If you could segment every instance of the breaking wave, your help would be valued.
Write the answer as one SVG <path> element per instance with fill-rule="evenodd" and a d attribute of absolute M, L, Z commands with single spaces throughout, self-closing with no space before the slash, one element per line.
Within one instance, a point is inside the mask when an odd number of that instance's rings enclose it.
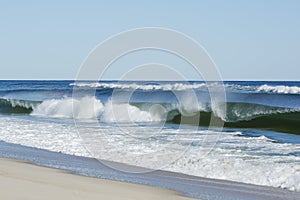
<path fill-rule="evenodd" d="M 260 86 L 257 88 L 258 93 L 259 92 L 275 93 L 280 94 L 300 94 L 300 87 L 294 86 L 282 86 L 284 85 L 278 86 L 274 86 L 266 85 L 267 84 Z"/>
<path fill-rule="evenodd" d="M 159 108 L 155 109 L 153 106 L 148 110 L 143 110 L 133 105 L 123 103 L 115 104 L 110 101 L 104 104 L 99 100 L 94 97 L 87 96 L 82 98 L 76 99 L 70 98 L 54 99 L 46 100 L 41 102 L 37 101 L 31 101 L 8 99 L 0 99 L 0 113 L 7 114 L 29 114 L 34 116 L 38 116 L 60 118 L 90 119 L 98 119 L 104 122 L 150 122 L 157 121 L 157 122 L 165 120 L 165 113 L 160 112 Z"/>
<path fill-rule="evenodd" d="M 62 118 L 89 119 L 94 119 L 103 122 L 161 122 L 180 123 L 182 117 L 190 116 L 190 118 L 200 113 L 201 119 L 198 126 L 209 126 L 209 122 L 212 115 L 225 122 L 225 127 L 252 128 L 262 128 L 286 132 L 299 133 L 298 126 L 300 122 L 300 109 L 274 107 L 256 104 L 244 103 L 233 103 L 221 104 L 212 108 L 208 103 L 197 106 L 188 104 L 186 105 L 181 105 L 173 103 L 153 104 L 155 103 L 116 103 L 110 101 L 104 103 L 94 97 L 88 96 L 76 99 L 70 98 L 54 99 L 46 100 L 41 102 L 9 99 L 0 99 L 0 112 L 8 114 L 29 114 L 35 116 Z M 221 112 L 224 107 L 226 105 L 226 112 Z"/>
<path fill-rule="evenodd" d="M 207 87 L 205 83 L 189 84 L 182 83 L 164 84 L 147 84 L 127 83 L 129 84 L 121 83 L 100 83 L 96 82 L 94 83 L 71 83 L 70 86 L 84 87 L 91 88 L 95 88 L 114 89 L 130 89 L 134 90 L 138 89 L 143 90 L 160 90 L 167 91 L 174 90 L 178 91 L 190 89 L 196 89 L 203 88 L 205 89 Z"/>
<path fill-rule="evenodd" d="M 34 108 L 33 109 L 32 115 L 44 116 L 49 117 L 54 117 L 82 119 L 96 119 L 98 115 L 99 115 L 103 108 L 103 105 L 100 100 L 98 100 L 93 97 L 84 97 L 80 99 L 67 98 L 46 100 Z"/>
<path fill-rule="evenodd" d="M 147 91 L 151 90 L 174 91 L 180 91 L 192 89 L 202 89 L 206 90 L 208 87 L 213 88 L 219 87 L 223 87 L 222 84 L 216 83 L 182 83 L 178 82 L 174 83 L 152 84 L 135 83 L 117 82 L 113 83 L 97 82 L 75 82 L 68 85 L 83 88 L 107 89 L 120 89 L 143 90 Z M 225 84 L 223 86 L 227 89 L 241 91 L 259 93 L 263 93 L 286 94 L 300 94 L 300 87 L 296 86 L 270 85 L 265 84 L 260 86 L 243 85 L 235 84 L 230 84 Z"/>

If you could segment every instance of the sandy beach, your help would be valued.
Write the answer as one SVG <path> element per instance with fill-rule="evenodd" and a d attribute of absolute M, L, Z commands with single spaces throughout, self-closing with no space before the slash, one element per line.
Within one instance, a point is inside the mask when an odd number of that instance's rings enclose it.
<path fill-rule="evenodd" d="M 203 200 L 222 199 L 227 200 L 234 199 L 253 200 L 251 199 L 263 200 L 271 200 L 275 199 L 290 200 L 299 199 L 300 193 L 289 191 L 285 189 L 240 183 L 223 180 L 210 179 L 159 170 L 151 173 L 139 174 L 130 174 L 114 170 L 102 164 L 98 161 L 94 159 L 59 153 L 4 142 L 0 142 L 0 199 L 64 199 L 151 199 L 188 199 L 182 195 Z M 171 190 L 161 189 L 163 188 L 168 188 Z M 104 179 L 95 178 L 93 177 L 100 177 Z"/>
<path fill-rule="evenodd" d="M 71 199 L 75 200 L 84 199 L 120 199 L 124 200 L 129 199 L 141 199 L 145 200 L 150 199 L 190 199 L 185 197 L 184 197 L 174 191 L 147 186 L 121 182 L 92 178 L 70 174 L 64 171 L 38 166 L 25 162 L 7 159 L 0 159 L 0 199 L 32 199 L 30 200 L 38 199 Z"/>

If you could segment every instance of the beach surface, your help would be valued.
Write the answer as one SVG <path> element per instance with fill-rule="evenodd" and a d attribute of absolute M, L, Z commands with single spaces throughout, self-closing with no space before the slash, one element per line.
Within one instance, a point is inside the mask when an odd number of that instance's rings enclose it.
<path fill-rule="evenodd" d="M 1 199 L 61 199 L 67 197 L 66 199 L 91 199 L 95 198 L 100 199 L 186 199 L 181 196 L 204 200 L 231 200 L 236 199 L 251 200 L 255 199 L 260 200 L 298 200 L 300 196 L 300 192 L 294 192 L 283 189 L 241 183 L 222 180 L 210 179 L 192 176 L 176 173 L 158 170 L 151 173 L 134 174 L 130 173 L 126 173 L 112 169 L 104 165 L 96 159 L 81 157 L 48 151 L 30 147 L 2 142 L 0 140 L 0 195 Z"/>
<path fill-rule="evenodd" d="M 112 169 L 95 159 L 54 152 L 0 141 L 0 199 L 61 199 L 69 195 L 67 199 L 94 199 L 93 198 L 102 199 L 186 199 L 180 195 L 196 199 L 207 200 L 233 200 L 237 199 L 250 200 L 272 200 L 276 199 L 281 200 L 298 200 L 300 196 L 300 192 L 294 192 L 279 188 L 261 186 L 229 181 L 203 178 L 176 173 L 158 170 L 150 173 L 127 173 Z M 7 196 L 9 195 L 19 195 L 23 198 L 18 198 L 18 196 Z M 30 197 L 24 195 L 31 195 Z"/>
<path fill-rule="evenodd" d="M 177 199 L 179 200 L 190 199 L 186 197 L 180 196 L 178 192 L 164 189 L 147 186 L 108 180 L 92 178 L 70 174 L 64 171 L 34 165 L 29 163 L 7 159 L 0 159 L 0 184 L 1 186 L 0 191 L 1 199 L 32 199 L 30 200 L 39 199 L 88 199 L 131 199 Z"/>

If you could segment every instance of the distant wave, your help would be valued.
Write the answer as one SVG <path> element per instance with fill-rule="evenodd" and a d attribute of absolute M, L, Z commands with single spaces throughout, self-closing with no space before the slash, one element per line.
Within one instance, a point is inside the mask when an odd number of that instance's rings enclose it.
<path fill-rule="evenodd" d="M 257 92 L 265 92 L 270 93 L 287 94 L 300 94 L 300 87 L 294 86 L 282 86 L 284 85 L 278 86 L 264 85 L 257 87 Z"/>
<path fill-rule="evenodd" d="M 71 83 L 70 86 L 85 87 L 96 88 L 100 88 L 119 89 L 130 89 L 137 90 L 135 89 L 146 90 L 161 90 L 165 91 L 176 90 L 181 90 L 205 88 L 207 87 L 205 83 L 189 84 L 180 83 L 168 84 L 144 84 L 130 83 L 124 84 L 126 83 L 102 83 L 97 82 L 93 83 Z"/>
<path fill-rule="evenodd" d="M 113 89 L 121 89 L 144 90 L 151 90 L 174 91 L 181 91 L 191 89 L 207 89 L 208 87 L 212 88 L 223 87 L 221 84 L 215 83 L 190 83 L 192 84 L 184 83 L 174 83 L 154 84 L 150 84 L 128 83 L 124 82 L 114 83 L 110 83 L 88 82 L 79 82 L 77 83 L 71 83 L 70 86 L 80 87 L 84 88 Z M 227 89 L 242 91 L 258 93 L 264 93 L 287 94 L 300 94 L 300 87 L 296 86 L 285 86 L 281 85 L 277 86 L 268 85 L 254 86 L 247 85 L 231 84 L 224 84 L 224 87 Z"/>

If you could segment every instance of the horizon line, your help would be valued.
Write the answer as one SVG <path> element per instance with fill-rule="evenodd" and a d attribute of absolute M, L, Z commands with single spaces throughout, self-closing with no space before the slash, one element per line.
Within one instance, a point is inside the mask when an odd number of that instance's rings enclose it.
<path fill-rule="evenodd" d="M 0 77 L 0 81 L 98 81 L 96 82 L 103 81 L 135 81 L 139 82 L 146 81 L 160 81 L 165 82 L 192 81 L 212 82 L 214 81 L 197 80 L 193 79 L 187 80 L 148 80 L 132 79 L 126 80 L 110 79 L 94 80 L 82 79 L 78 80 L 74 79 L 35 79 L 1 79 Z M 228 81 L 239 81 L 258 82 L 278 82 L 276 81 L 283 82 L 300 82 L 300 80 L 288 79 L 283 80 L 283 79 L 242 79 L 225 79 L 221 81 L 223 81 L 227 82 Z M 219 82 L 218 79 L 217 81 Z"/>

